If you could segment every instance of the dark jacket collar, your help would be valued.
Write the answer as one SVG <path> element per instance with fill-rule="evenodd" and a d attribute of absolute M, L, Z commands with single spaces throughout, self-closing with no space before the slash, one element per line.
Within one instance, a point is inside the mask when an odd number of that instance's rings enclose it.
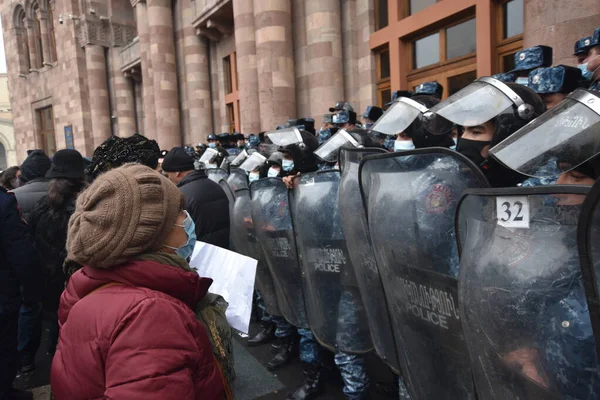
<path fill-rule="evenodd" d="M 191 182 L 196 181 L 202 179 L 206 179 L 208 178 L 206 173 L 205 170 L 195 170 L 189 174 L 182 179 L 177 185 L 179 187 L 183 186 Z"/>

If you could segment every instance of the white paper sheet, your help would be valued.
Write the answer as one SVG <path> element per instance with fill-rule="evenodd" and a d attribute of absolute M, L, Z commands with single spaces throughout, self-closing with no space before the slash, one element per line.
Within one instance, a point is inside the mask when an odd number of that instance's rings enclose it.
<path fill-rule="evenodd" d="M 249 326 L 252 308 L 254 286 L 257 264 L 257 260 L 242 255 L 225 249 L 202 242 L 197 241 L 190 262 L 191 267 L 195 268 L 200 276 L 212 278 L 214 282 L 208 291 L 221 295 L 229 304 L 226 314 L 227 320 L 233 328 L 247 334 Z"/>

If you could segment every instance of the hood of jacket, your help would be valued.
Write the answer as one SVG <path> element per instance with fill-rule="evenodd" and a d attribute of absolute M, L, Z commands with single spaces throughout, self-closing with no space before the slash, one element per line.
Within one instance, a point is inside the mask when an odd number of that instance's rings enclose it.
<path fill-rule="evenodd" d="M 212 279 L 200 277 L 195 271 L 187 271 L 179 267 L 148 260 L 133 260 L 110 269 L 98 269 L 85 266 L 72 276 L 62 296 L 59 317 L 61 324 L 65 322 L 71 309 L 83 298 L 100 287 L 110 283 L 118 283 L 124 285 L 149 289 L 164 293 L 181 301 L 194 310 L 199 302 L 204 298 L 213 281 Z"/>

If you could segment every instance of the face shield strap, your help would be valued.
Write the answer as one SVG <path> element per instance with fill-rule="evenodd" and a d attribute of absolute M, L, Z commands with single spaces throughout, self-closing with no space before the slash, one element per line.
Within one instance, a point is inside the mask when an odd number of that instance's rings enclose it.
<path fill-rule="evenodd" d="M 514 91 L 504 83 L 502 81 L 495 79 L 491 77 L 483 77 L 476 80 L 479 81 L 484 82 L 492 86 L 504 94 L 508 98 L 512 101 L 516 108 L 518 117 L 523 120 L 531 120 L 534 116 L 534 110 L 532 106 L 524 102 L 522 98 Z"/>

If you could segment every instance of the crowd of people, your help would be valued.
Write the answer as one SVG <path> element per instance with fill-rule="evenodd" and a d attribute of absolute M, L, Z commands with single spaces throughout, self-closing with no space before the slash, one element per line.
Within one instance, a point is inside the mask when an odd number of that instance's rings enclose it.
<path fill-rule="evenodd" d="M 249 347 L 271 343 L 273 358 L 266 367 L 274 372 L 299 355 L 305 366 L 305 382 L 287 397 L 292 400 L 311 399 L 323 395 L 327 352 L 331 352 L 343 381 L 343 393 L 347 399 L 378 398 L 366 367 L 365 354 L 373 348 L 399 378 L 392 395 L 404 399 L 430 399 L 437 389 L 462 399 L 485 393 L 472 372 L 456 391 L 457 379 L 431 381 L 426 389 L 413 374 L 429 378 L 427 368 L 414 373 L 411 350 L 388 357 L 378 340 L 378 312 L 370 311 L 369 290 L 353 252 L 364 243 L 351 243 L 348 218 L 340 218 L 337 193 L 340 175 L 359 174 L 358 167 L 350 173 L 341 156 L 348 148 L 386 157 L 405 154 L 402 169 L 421 168 L 434 176 L 441 164 L 419 164 L 419 154 L 442 154 L 472 173 L 484 187 L 503 188 L 560 185 L 593 185 L 600 174 L 600 28 L 574 45 L 578 68 L 552 64 L 552 48 L 540 45 L 515 53 L 515 71 L 479 79 L 442 101 L 444 88 L 438 82 L 425 82 L 411 91 L 397 91 L 385 109 L 371 105 L 359 116 L 350 103 L 342 100 L 331 107 L 319 127 L 311 117 L 291 119 L 269 132 L 245 135 L 238 133 L 209 134 L 205 144 L 161 150 L 156 142 L 137 134 L 127 138 L 111 137 L 88 158 L 73 149 L 63 149 L 49 157 L 41 150 L 31 150 L 22 165 L 8 168 L 0 175 L 0 400 L 31 399 L 31 393 L 12 387 L 17 371 L 26 374 L 35 370 L 35 358 L 41 343 L 42 320 L 46 319 L 51 329 L 47 351 L 52 356 L 51 385 L 54 399 L 230 399 L 235 378 L 231 348 L 232 335 L 224 316 L 225 300 L 210 293 L 211 279 L 199 276 L 188 264 L 197 240 L 259 259 L 254 306 L 260 330 L 246 341 Z M 580 274 L 575 285 L 553 310 L 566 322 L 564 303 L 576 299 L 578 336 L 570 342 L 546 338 L 547 353 L 539 357 L 547 368 L 536 366 L 530 349 L 521 344 L 500 357 L 529 381 L 561 398 L 587 399 L 600 397 L 600 372 Z M 440 215 L 453 222 L 459 196 L 437 181 L 435 196 L 426 195 L 428 210 L 436 215 L 439 230 L 443 229 L 445 266 L 436 271 L 455 283 L 463 278 L 452 228 L 442 225 Z M 283 252 L 302 286 L 296 301 L 277 270 Z M 274 252 L 259 230 L 288 232 L 292 247 Z M 286 189 L 249 212 L 240 202 L 254 202 L 262 187 Z M 340 272 L 351 260 L 356 271 L 331 281 L 310 272 Z M 396 309 L 383 281 L 387 307 L 391 326 L 400 310 Z M 385 250 L 369 244 L 374 264 L 386 264 Z M 314 248 L 323 234 L 342 247 Z M 360 281 L 352 291 L 340 283 L 350 274 Z M 314 190 L 321 204 L 295 200 Z M 332 310 L 319 309 L 329 303 L 341 319 L 320 321 Z M 262 218 L 275 213 L 278 221 L 257 225 L 256 211 Z M 387 332 L 400 349 L 399 328 Z M 580 206 L 580 200 L 558 200 L 559 205 Z M 440 363 L 450 378 L 454 373 L 441 356 Z M 370 194 L 361 186 L 363 200 Z M 321 205 L 327 211 L 313 214 Z"/>

